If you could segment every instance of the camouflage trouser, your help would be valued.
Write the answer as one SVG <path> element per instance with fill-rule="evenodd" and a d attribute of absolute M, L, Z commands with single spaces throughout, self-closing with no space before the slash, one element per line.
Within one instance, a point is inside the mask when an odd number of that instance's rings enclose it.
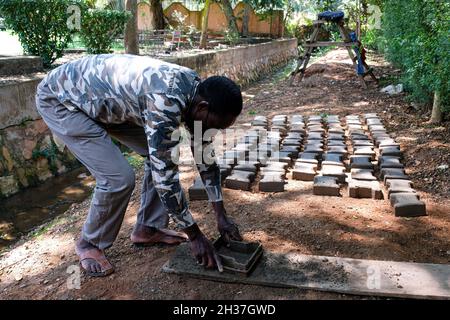
<path fill-rule="evenodd" d="M 68 148 L 81 163 L 89 170 L 96 180 L 96 185 L 89 212 L 82 231 L 82 236 L 85 240 L 102 249 L 110 247 L 116 238 L 122 223 L 129 200 L 135 185 L 135 177 L 134 172 L 118 148 L 112 141 L 112 137 L 146 157 L 145 168 L 141 199 L 141 205 L 137 215 L 137 222 L 144 225 L 157 228 L 167 227 L 169 219 L 167 211 L 164 207 L 153 184 L 148 153 L 148 142 L 143 128 L 129 124 L 105 126 L 94 121 L 81 111 L 72 112 L 60 103 L 44 86 L 39 86 L 36 98 L 37 110 L 54 135 L 65 143 Z"/>

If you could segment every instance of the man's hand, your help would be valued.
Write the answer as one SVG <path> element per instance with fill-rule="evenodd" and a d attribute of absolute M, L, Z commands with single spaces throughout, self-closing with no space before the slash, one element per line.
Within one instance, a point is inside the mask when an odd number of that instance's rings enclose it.
<path fill-rule="evenodd" d="M 214 247 L 211 243 L 204 235 L 196 224 L 184 229 L 190 240 L 190 245 L 191 251 L 193 255 L 196 259 L 198 263 L 207 268 L 213 268 L 217 267 L 218 271 L 223 273 L 223 267 L 220 258 L 215 251 Z"/>
<path fill-rule="evenodd" d="M 225 241 L 225 243 L 229 246 L 230 240 L 241 241 L 243 240 L 242 236 L 241 236 L 237 225 L 233 221 L 233 220 L 227 217 L 225 209 L 222 201 L 213 203 L 213 207 L 215 211 L 217 220 L 218 228 L 219 233 Z"/>
<path fill-rule="evenodd" d="M 231 219 L 224 216 L 224 218 L 219 219 L 218 222 L 218 228 L 219 232 L 227 245 L 229 245 L 230 241 L 231 240 L 238 241 L 242 241 L 243 239 L 241 235 L 240 234 L 238 227 Z"/>

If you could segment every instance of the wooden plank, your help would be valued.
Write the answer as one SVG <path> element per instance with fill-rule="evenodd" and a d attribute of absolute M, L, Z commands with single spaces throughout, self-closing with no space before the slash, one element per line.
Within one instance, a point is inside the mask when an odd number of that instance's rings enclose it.
<path fill-rule="evenodd" d="M 294 254 L 278 254 L 266 252 L 252 274 L 248 277 L 237 276 L 229 273 L 222 273 L 212 270 L 206 270 L 201 266 L 197 265 L 191 255 L 187 243 L 179 246 L 172 257 L 163 267 L 163 271 L 166 272 L 214 281 L 249 284 L 278 287 L 296 288 L 335 292 L 348 294 L 408 298 L 433 299 L 450 299 L 450 265 L 369 260 Z"/>
<path fill-rule="evenodd" d="M 330 41 L 316 41 L 318 42 L 309 43 L 305 43 L 304 46 L 307 47 L 323 47 L 334 46 L 351 47 L 358 44 L 355 42 L 348 42 Z"/>

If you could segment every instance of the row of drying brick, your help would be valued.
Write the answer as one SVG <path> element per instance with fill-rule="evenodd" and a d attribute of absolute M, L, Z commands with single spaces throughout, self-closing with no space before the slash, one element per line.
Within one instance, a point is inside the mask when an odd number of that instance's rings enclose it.
<path fill-rule="evenodd" d="M 304 121 L 302 116 L 293 116 L 288 120 L 287 115 L 277 115 L 272 118 L 272 129 L 268 131 L 269 126 L 267 117 L 257 116 L 252 123 L 252 127 L 243 137 L 239 139 L 234 147 L 224 152 L 223 157 L 219 158 L 218 161 L 222 173 L 221 177 L 225 187 L 232 189 L 244 190 L 247 191 L 251 189 L 259 171 L 261 172 L 261 178 L 259 181 L 259 190 L 265 192 L 279 192 L 284 191 L 284 186 L 286 183 L 286 173 L 292 161 L 292 157 L 296 156 L 296 152 L 301 145 L 303 138 Z M 189 190 L 190 195 L 194 195 L 194 199 L 206 199 L 206 192 L 201 190 L 202 182 L 198 177 Z"/>
<path fill-rule="evenodd" d="M 396 216 L 405 216 L 409 217 L 426 215 L 426 206 L 424 202 L 420 200 L 418 193 L 413 189 L 411 181 L 405 171 L 404 165 L 401 161 L 403 157 L 399 144 L 388 134 L 381 121 L 375 113 L 370 113 L 363 116 L 374 143 L 378 149 L 379 159 L 379 177 L 384 183 L 388 191 L 388 198 Z"/>

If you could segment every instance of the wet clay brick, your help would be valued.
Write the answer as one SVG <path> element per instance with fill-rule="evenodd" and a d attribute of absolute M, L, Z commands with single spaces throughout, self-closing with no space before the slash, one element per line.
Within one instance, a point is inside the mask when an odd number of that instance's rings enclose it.
<path fill-rule="evenodd" d="M 353 180 L 349 182 L 348 191 L 349 189 L 349 197 L 356 198 L 370 198 L 378 200 L 382 200 L 384 197 L 379 184 L 377 181 L 370 181 Z"/>
<path fill-rule="evenodd" d="M 270 174 L 268 175 L 264 175 L 264 177 L 260 180 L 259 185 L 259 191 L 264 192 L 282 192 L 284 191 L 284 187 L 286 183 L 281 175 L 274 174 Z"/>
<path fill-rule="evenodd" d="M 412 217 L 423 216 L 427 215 L 426 212 L 426 206 L 424 202 L 419 200 L 418 195 L 411 193 L 394 193 L 396 194 L 391 194 L 390 199 L 391 204 L 393 207 L 395 216 L 404 217 Z"/>
<path fill-rule="evenodd" d="M 314 179 L 313 190 L 313 194 L 315 195 L 332 196 L 340 196 L 340 188 L 338 183 L 337 185 L 337 180 L 335 177 L 327 176 L 316 176 Z"/>
<path fill-rule="evenodd" d="M 252 181 L 254 180 L 255 174 L 250 172 L 233 170 L 232 174 L 226 178 L 225 183 L 225 185 L 227 188 L 240 190 L 249 191 L 251 188 Z"/>
<path fill-rule="evenodd" d="M 368 169 L 351 169 L 351 178 L 355 180 L 375 181 L 378 179 L 373 175 L 373 171 Z"/>
<path fill-rule="evenodd" d="M 191 201 L 208 200 L 208 195 L 205 188 L 201 178 L 197 177 L 194 181 L 193 185 L 188 189 L 189 196 L 189 200 Z"/>

